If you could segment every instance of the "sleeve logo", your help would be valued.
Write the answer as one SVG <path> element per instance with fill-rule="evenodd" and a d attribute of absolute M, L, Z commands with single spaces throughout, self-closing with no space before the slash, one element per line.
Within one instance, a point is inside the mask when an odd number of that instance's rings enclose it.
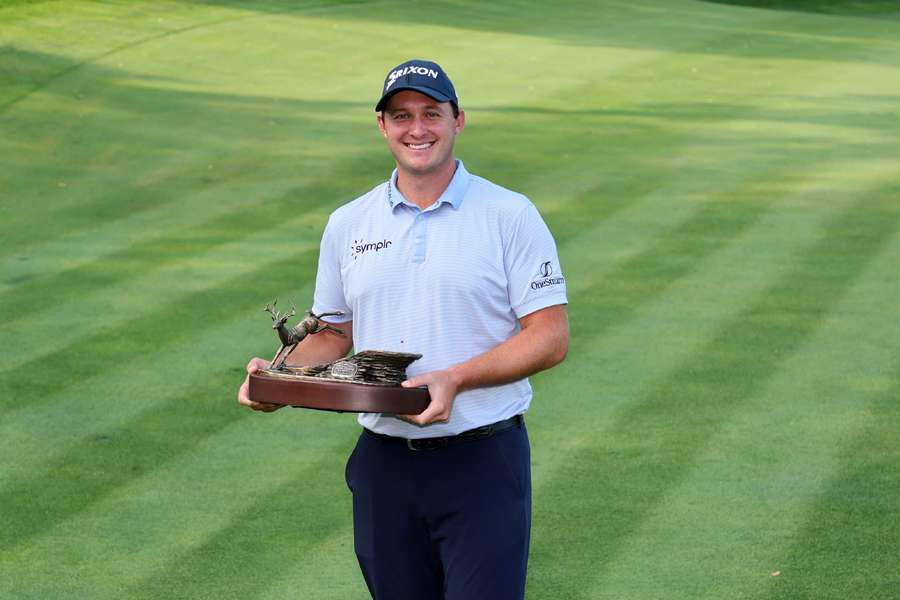
<path fill-rule="evenodd" d="M 552 261 L 544 261 L 539 267 L 537 274 L 537 279 L 531 282 L 530 286 L 532 290 L 539 290 L 546 287 L 563 284 L 565 283 L 565 278 L 561 275 L 553 276 L 554 270 L 553 271 Z"/>

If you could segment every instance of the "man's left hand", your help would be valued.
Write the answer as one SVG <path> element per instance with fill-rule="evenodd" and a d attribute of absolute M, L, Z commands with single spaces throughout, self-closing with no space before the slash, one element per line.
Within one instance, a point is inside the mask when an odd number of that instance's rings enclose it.
<path fill-rule="evenodd" d="M 402 419 L 417 425 L 423 426 L 433 423 L 445 423 L 449 421 L 453 402 L 459 390 L 459 386 L 453 374 L 448 370 L 441 370 L 422 374 L 411 378 L 403 382 L 402 386 L 408 388 L 414 387 L 427 386 L 431 400 L 427 408 L 421 413 L 417 415 L 397 415 Z"/>

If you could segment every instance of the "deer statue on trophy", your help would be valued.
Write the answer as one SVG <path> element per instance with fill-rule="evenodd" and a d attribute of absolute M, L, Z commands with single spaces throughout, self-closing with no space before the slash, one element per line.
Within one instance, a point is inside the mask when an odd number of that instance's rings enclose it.
<path fill-rule="evenodd" d="M 310 311 L 306 311 L 306 317 L 293 327 L 286 327 L 286 321 L 297 313 L 293 303 L 290 312 L 283 313 L 276 310 L 277 298 L 271 305 L 267 304 L 263 310 L 270 313 L 273 321 L 273 329 L 277 330 L 281 345 L 270 365 L 270 369 L 277 370 L 282 368 L 287 357 L 297 344 L 307 336 L 328 330 L 344 336 L 344 331 L 322 321 L 322 317 L 333 316 L 342 316 L 344 312 L 329 312 L 316 315 Z"/>

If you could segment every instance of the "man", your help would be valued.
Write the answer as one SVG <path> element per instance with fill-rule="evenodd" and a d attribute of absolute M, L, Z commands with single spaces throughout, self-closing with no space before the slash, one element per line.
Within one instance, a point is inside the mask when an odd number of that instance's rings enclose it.
<path fill-rule="evenodd" d="M 369 590 L 376 599 L 499 599 L 524 597 L 531 517 L 530 449 L 522 415 L 531 403 L 531 389 L 526 377 L 563 361 L 568 347 L 565 285 L 552 236 L 529 199 L 470 174 L 454 156 L 454 142 L 466 123 L 453 86 L 443 69 L 433 62 L 412 59 L 389 72 L 376 108 L 377 124 L 397 164 L 390 180 L 332 213 L 322 238 L 313 313 L 342 311 L 345 316 L 331 321 L 346 331 L 346 337 L 328 331 L 305 338 L 289 358 L 295 365 L 336 361 L 352 348 L 422 353 L 423 357 L 409 366 L 406 387 L 427 386 L 432 402 L 420 415 L 360 414 L 363 432 L 347 464 L 346 477 L 353 494 L 355 550 Z M 239 402 L 255 410 L 272 411 L 279 407 L 248 399 L 246 380 L 239 393 Z M 268 362 L 254 358 L 246 369 L 251 373 L 266 367 Z"/>

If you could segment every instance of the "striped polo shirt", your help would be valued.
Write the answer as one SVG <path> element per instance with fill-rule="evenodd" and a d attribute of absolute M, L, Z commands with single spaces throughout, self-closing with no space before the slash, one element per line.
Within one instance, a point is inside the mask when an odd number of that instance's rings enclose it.
<path fill-rule="evenodd" d="M 389 180 L 333 212 L 323 233 L 313 308 L 314 313 L 344 311 L 345 317 L 328 319 L 340 322 L 352 320 L 355 351 L 376 350 L 418 353 L 424 355 L 406 369 L 409 376 L 450 367 L 494 348 L 521 329 L 517 319 L 543 308 L 567 303 L 566 287 L 553 238 L 534 205 L 526 197 L 468 173 L 460 160 L 455 173 L 439 200 L 423 210 L 403 197 L 396 186 L 397 170 Z M 383 413 L 360 413 L 359 424 L 373 431 L 392 436 L 419 438 L 451 435 L 520 414 L 529 408 L 532 392 L 527 378 L 512 383 L 464 391 L 456 397 L 449 422 L 419 427 Z"/>

